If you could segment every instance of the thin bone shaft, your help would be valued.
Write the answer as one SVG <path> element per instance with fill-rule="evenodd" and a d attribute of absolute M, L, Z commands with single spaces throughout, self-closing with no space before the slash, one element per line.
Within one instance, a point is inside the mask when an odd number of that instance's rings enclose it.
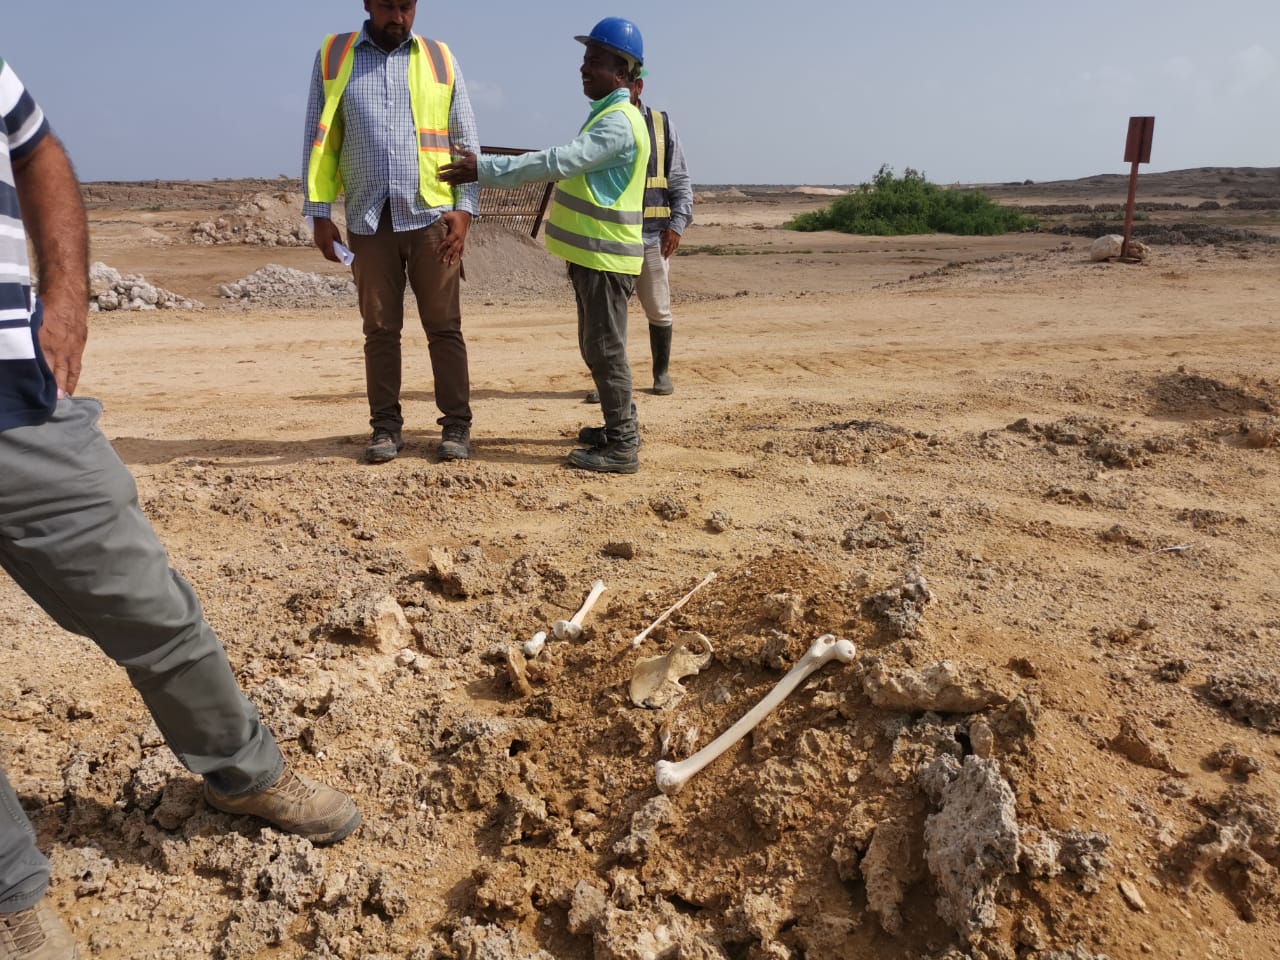
<path fill-rule="evenodd" d="M 632 646 L 637 647 L 641 644 L 648 634 L 691 599 L 696 592 L 716 578 L 716 572 L 712 571 L 696 586 L 688 593 L 660 615 L 656 620 L 635 637 L 632 641 Z"/>
<path fill-rule="evenodd" d="M 818 638 L 806 653 L 760 702 L 723 733 L 690 757 L 678 763 L 661 760 L 656 764 L 657 784 L 664 795 L 678 792 L 686 781 L 737 743 L 812 673 L 832 659 L 847 663 L 854 657 L 854 645 L 847 640 L 837 640 L 829 634 Z"/>
<path fill-rule="evenodd" d="M 592 585 L 589 593 L 582 605 L 569 621 L 576 626 L 581 626 L 582 622 L 600 596 L 606 589 L 603 580 L 597 579 Z"/>

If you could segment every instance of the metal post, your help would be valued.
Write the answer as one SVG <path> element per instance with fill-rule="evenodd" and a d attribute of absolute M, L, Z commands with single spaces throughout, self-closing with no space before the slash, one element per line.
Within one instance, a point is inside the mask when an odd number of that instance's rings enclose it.
<path fill-rule="evenodd" d="M 1136 197 L 1138 171 L 1139 163 L 1150 163 L 1150 158 L 1154 124 L 1154 117 L 1130 117 L 1124 159 L 1132 164 L 1131 169 L 1126 209 L 1121 259 L 1128 259 Z"/>

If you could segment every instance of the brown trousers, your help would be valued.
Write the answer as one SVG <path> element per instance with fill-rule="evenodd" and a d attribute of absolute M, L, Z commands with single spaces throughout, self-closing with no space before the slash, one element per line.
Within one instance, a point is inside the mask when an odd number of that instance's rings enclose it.
<path fill-rule="evenodd" d="M 469 427 L 472 419 L 467 351 L 461 327 L 460 287 L 461 265 L 445 266 L 435 249 L 446 235 L 443 220 L 419 230 L 394 232 L 389 211 L 385 207 L 375 235 L 350 234 L 349 242 L 355 257 L 352 267 L 363 323 L 366 382 L 371 427 L 401 431 L 404 423 L 400 400 L 402 377 L 401 341 L 406 281 L 414 293 L 421 323 L 427 337 L 436 404 L 441 414 L 436 423 Z"/>

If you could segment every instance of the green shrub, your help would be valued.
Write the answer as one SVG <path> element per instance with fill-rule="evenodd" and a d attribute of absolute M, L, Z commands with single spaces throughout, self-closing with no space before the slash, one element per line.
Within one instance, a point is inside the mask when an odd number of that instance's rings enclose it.
<path fill-rule="evenodd" d="M 866 183 L 836 200 L 827 209 L 800 214 L 784 226 L 797 231 L 833 230 L 853 234 L 884 236 L 935 233 L 966 235 L 994 235 L 1035 227 L 1036 221 L 1011 208 L 1001 207 L 980 191 L 947 190 L 927 181 L 922 173 L 908 167 L 901 178 L 896 177 L 886 164 L 880 168 L 872 183 Z"/>

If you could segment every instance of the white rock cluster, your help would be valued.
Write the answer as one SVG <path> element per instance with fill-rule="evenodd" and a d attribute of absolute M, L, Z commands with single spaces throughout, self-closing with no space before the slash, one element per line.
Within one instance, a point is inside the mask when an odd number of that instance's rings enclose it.
<path fill-rule="evenodd" d="M 311 234 L 304 223 L 294 223 L 274 221 L 255 222 L 249 221 L 234 222 L 227 218 L 222 217 L 211 221 L 201 221 L 191 227 L 193 242 L 211 245 L 237 243 L 258 246 L 309 246 L 312 242 Z"/>
<path fill-rule="evenodd" d="M 197 223 L 191 229 L 193 241 L 204 244 L 225 244 L 236 243 L 260 246 L 309 246 L 312 242 L 311 232 L 302 220 L 300 210 L 300 197 L 290 194 L 264 194 L 256 196 L 226 215 Z"/>
<path fill-rule="evenodd" d="M 136 311 L 162 309 L 204 309 L 204 304 L 151 284 L 139 275 L 123 275 L 117 270 L 101 262 L 94 262 L 89 269 L 90 312 L 123 310 Z"/>
<path fill-rule="evenodd" d="M 349 276 L 329 276 L 306 272 L 276 264 L 268 264 L 250 275 L 230 283 L 222 284 L 218 289 L 219 296 L 235 301 L 262 306 L 285 307 L 305 306 L 319 302 L 355 302 L 355 284 Z"/>

